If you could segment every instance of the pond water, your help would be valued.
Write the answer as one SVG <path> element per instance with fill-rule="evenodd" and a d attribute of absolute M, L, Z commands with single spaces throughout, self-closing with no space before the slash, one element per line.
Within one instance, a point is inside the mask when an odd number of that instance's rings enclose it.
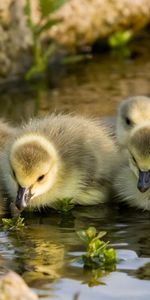
<path fill-rule="evenodd" d="M 35 215 L 25 215 L 25 221 L 26 227 L 22 232 L 6 234 L 2 229 L 0 233 L 0 248 L 1 266 L 7 266 L 22 275 L 25 280 L 35 291 L 39 295 L 41 299 L 56 299 L 65 300 L 76 299 L 91 300 L 93 296 L 95 299 L 114 300 L 127 300 L 131 299 L 142 300 L 150 300 L 150 230 L 149 213 L 144 213 L 126 210 L 121 211 L 116 208 L 96 207 L 84 208 L 78 207 L 65 216 L 58 214 L 52 211 L 43 216 Z M 110 241 L 110 245 L 114 247 L 117 251 L 118 263 L 115 271 L 110 273 L 98 270 L 88 271 L 84 270 L 79 258 L 84 253 L 85 249 L 75 232 L 91 225 L 100 230 L 108 231 L 106 239 Z"/>
<path fill-rule="evenodd" d="M 26 228 L 21 232 L 13 233 L 6 232 L 0 227 L 0 257 L 1 265 L 17 271 L 40 297 L 40 299 L 81 300 L 99 299 L 108 300 L 150 300 L 150 213 L 125 208 L 97 206 L 99 207 L 76 207 L 67 215 L 61 215 L 51 210 L 43 215 L 35 214 L 25 215 Z M 118 103 L 124 98 L 128 96 L 141 94 L 150 95 L 150 43 L 140 36 L 134 46 L 134 56 L 130 59 L 111 53 L 104 54 L 99 57 L 95 56 L 88 61 L 76 65 L 63 68 L 56 66 L 55 70 L 49 69 L 49 81 L 45 85 L 37 83 L 32 87 L 18 87 L 11 85 L 8 89 L 4 88 L 0 96 L 0 116 L 6 117 L 13 122 L 18 123 L 35 115 L 43 115 L 53 111 L 74 112 L 90 116 L 103 117 L 114 117 Z M 85 249 L 78 237 L 76 231 L 92 225 L 98 229 L 107 231 L 106 240 L 117 250 L 118 264 L 113 272 L 105 272 L 98 270 L 86 271 L 78 258 L 84 253 Z"/>

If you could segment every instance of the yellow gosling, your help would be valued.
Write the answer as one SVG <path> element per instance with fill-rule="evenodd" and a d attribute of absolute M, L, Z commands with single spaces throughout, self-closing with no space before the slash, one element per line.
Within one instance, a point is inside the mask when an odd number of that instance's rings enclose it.
<path fill-rule="evenodd" d="M 17 131 L 17 129 L 13 127 L 8 123 L 4 120 L 2 119 L 0 119 L 0 156 L 3 153 L 7 144 L 15 135 Z M 0 216 L 4 215 L 8 213 L 8 204 L 7 197 L 5 197 L 5 194 L 3 190 L 3 186 L 1 183 L 0 190 Z M 0 158 L 1 160 L 1 156 Z"/>
<path fill-rule="evenodd" d="M 117 140 L 120 146 L 124 148 L 125 147 L 126 149 L 127 145 L 128 138 L 132 129 L 136 126 L 141 124 L 146 121 L 150 121 L 150 98 L 143 96 L 134 96 L 123 101 L 120 105 L 118 111 L 117 121 L 116 132 Z"/>
<path fill-rule="evenodd" d="M 17 130 L 17 129 L 8 124 L 7 122 L 2 119 L 0 119 L 0 152 L 4 150 L 5 146 L 10 139 L 16 134 Z"/>
<path fill-rule="evenodd" d="M 146 210 L 150 210 L 150 122 L 140 125 L 135 127 L 132 131 L 129 137 L 127 146 L 128 150 L 127 154 L 128 156 L 128 161 L 126 161 L 126 164 L 121 167 L 115 179 L 114 186 L 118 196 L 120 200 L 126 202 L 131 206 L 139 208 Z"/>
<path fill-rule="evenodd" d="M 12 142 L 8 144 L 5 154 L 0 161 L 1 169 L 1 180 L 7 193 L 15 203 L 19 210 L 29 207 L 38 208 L 46 206 L 53 207 L 58 199 L 68 198 L 72 198 L 72 202 L 76 204 L 87 205 L 92 205 L 105 202 L 107 200 L 112 180 L 112 175 L 117 163 L 117 148 L 111 136 L 106 128 L 95 121 L 90 120 L 80 116 L 60 115 L 52 115 L 44 119 L 37 119 L 33 120 L 23 127 L 19 134 Z"/>

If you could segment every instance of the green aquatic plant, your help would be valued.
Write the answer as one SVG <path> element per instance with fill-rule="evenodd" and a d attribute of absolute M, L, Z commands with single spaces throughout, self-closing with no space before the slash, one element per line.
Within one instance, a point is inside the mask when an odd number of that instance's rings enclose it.
<path fill-rule="evenodd" d="M 3 228 L 6 230 L 10 231 L 14 231 L 23 229 L 25 226 L 24 222 L 24 218 L 18 217 L 10 219 L 4 218 L 2 220 Z"/>
<path fill-rule="evenodd" d="M 128 44 L 132 37 L 132 32 L 129 30 L 125 30 L 127 31 L 118 31 L 114 33 L 109 37 L 108 42 L 111 48 L 119 48 L 126 47 L 127 43 Z"/>
<path fill-rule="evenodd" d="M 74 205 L 74 203 L 72 203 L 72 198 L 64 198 L 62 199 L 58 199 L 55 205 L 55 208 L 58 212 L 63 213 L 64 213 L 64 214 L 69 212 L 69 211 L 73 209 Z"/>
<path fill-rule="evenodd" d="M 110 37 L 109 36 L 108 43 L 112 50 L 112 53 L 118 56 L 118 55 L 125 58 L 129 58 L 131 56 L 132 52 L 128 45 L 133 35 L 131 30 L 127 30 L 125 31 L 120 31 L 113 33 Z"/>
<path fill-rule="evenodd" d="M 65 56 L 63 59 L 62 57 L 61 64 L 66 65 L 71 65 L 79 63 L 85 61 L 90 60 L 92 59 L 92 55 L 88 53 L 89 54 L 85 54 L 86 53 L 82 54 L 74 54 L 73 56 L 73 54 Z"/>
<path fill-rule="evenodd" d="M 42 38 L 41 40 L 41 35 L 51 28 L 56 22 L 55 20 L 52 20 L 51 16 L 53 12 L 59 8 L 66 0 L 37 0 L 38 4 L 39 14 L 39 20 L 37 24 L 33 20 L 33 13 L 32 9 L 31 0 L 26 0 L 25 8 L 24 9 L 27 20 L 28 27 L 29 27 L 32 34 L 33 42 L 32 53 L 33 51 L 33 64 L 27 73 L 25 77 L 28 81 L 29 80 L 36 75 L 45 71 L 47 67 L 49 58 L 55 52 L 57 45 L 53 42 L 49 42 L 47 46 L 43 47 Z"/>
<path fill-rule="evenodd" d="M 110 270 L 106 271 L 107 270 L 102 270 L 102 268 L 97 268 L 95 269 L 90 269 L 86 270 L 86 275 L 88 275 L 88 279 L 86 279 L 83 283 L 83 284 L 87 284 L 90 287 L 92 287 L 100 285 L 105 285 L 104 280 L 103 282 L 103 277 L 108 275 Z"/>
<path fill-rule="evenodd" d="M 100 268 L 104 270 L 109 270 L 111 271 L 115 269 L 116 263 L 116 253 L 114 249 L 112 248 L 108 248 L 108 246 L 109 242 L 105 242 L 101 240 L 106 234 L 107 233 L 103 231 L 98 233 L 97 232 L 95 227 L 90 227 L 86 230 L 82 230 L 77 232 L 79 238 L 83 241 L 86 246 L 86 254 L 83 255 L 82 258 L 84 265 L 84 267 L 92 269 Z"/>

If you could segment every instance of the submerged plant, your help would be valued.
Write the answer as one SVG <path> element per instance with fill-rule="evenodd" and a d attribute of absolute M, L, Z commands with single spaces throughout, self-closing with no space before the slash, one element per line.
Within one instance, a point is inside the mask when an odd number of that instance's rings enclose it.
<path fill-rule="evenodd" d="M 88 279 L 83 282 L 83 283 L 89 285 L 87 286 L 92 287 L 100 285 L 105 285 L 105 283 L 103 281 L 103 277 L 107 275 L 108 275 L 110 270 L 107 271 L 102 269 L 103 268 L 94 268 L 96 269 L 92 269 L 86 270 L 86 276 L 88 273 Z"/>
<path fill-rule="evenodd" d="M 6 230 L 13 231 L 20 230 L 24 228 L 25 226 L 24 222 L 24 218 L 18 217 L 10 219 L 4 218 L 2 220 L 3 228 Z"/>
<path fill-rule="evenodd" d="M 82 257 L 84 265 L 84 267 L 92 269 L 100 268 L 104 270 L 111 270 L 111 271 L 115 269 L 116 261 L 116 253 L 114 249 L 112 248 L 108 248 L 108 246 L 109 242 L 105 242 L 100 239 L 105 236 L 107 232 L 99 232 L 98 234 L 95 227 L 90 227 L 86 230 L 82 230 L 77 232 L 77 233 L 81 240 L 85 243 L 86 247 L 86 253 Z"/>
<path fill-rule="evenodd" d="M 66 213 L 73 209 L 74 205 L 72 202 L 72 198 L 64 198 L 62 199 L 58 199 L 55 205 L 55 208 L 58 212 L 62 213 Z"/>
<path fill-rule="evenodd" d="M 54 11 L 58 9 L 66 0 L 37 0 L 38 4 L 39 14 L 40 14 L 39 21 L 38 23 L 34 23 L 32 15 L 33 15 L 32 9 L 31 0 L 26 0 L 25 11 L 25 13 L 27 17 L 27 23 L 31 31 L 33 39 L 33 64 L 29 71 L 27 73 L 25 77 L 28 80 L 32 78 L 36 74 L 44 72 L 47 66 L 49 58 L 55 51 L 56 50 L 56 46 L 54 42 L 49 42 L 49 45 L 45 46 L 45 50 L 42 46 L 41 35 L 44 33 L 53 26 L 56 22 L 55 20 L 52 20 L 51 15 Z"/>

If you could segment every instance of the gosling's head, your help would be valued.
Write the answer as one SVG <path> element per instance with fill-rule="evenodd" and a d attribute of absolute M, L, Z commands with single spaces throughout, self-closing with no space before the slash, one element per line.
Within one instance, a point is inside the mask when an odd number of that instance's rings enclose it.
<path fill-rule="evenodd" d="M 122 147 L 126 146 L 129 135 L 132 129 L 136 126 L 146 121 L 150 121 L 150 98 L 143 96 L 136 96 L 130 98 L 123 101 L 120 106 L 118 111 L 116 132 L 118 142 Z"/>
<path fill-rule="evenodd" d="M 44 137 L 40 135 L 29 134 L 22 136 L 15 141 L 11 149 L 10 154 L 10 165 L 13 177 L 16 182 L 18 186 L 16 201 L 16 205 L 19 210 L 24 209 L 28 205 L 34 206 L 34 198 L 39 196 L 45 193 L 51 189 L 55 181 L 57 172 L 57 154 L 52 144 Z"/>
<path fill-rule="evenodd" d="M 146 191 L 150 188 L 150 121 L 149 124 L 145 125 L 137 126 L 132 132 L 129 139 L 128 144 L 128 149 L 130 157 L 129 160 L 130 167 L 134 173 L 137 177 L 137 187 L 139 191 L 144 193 Z"/>

